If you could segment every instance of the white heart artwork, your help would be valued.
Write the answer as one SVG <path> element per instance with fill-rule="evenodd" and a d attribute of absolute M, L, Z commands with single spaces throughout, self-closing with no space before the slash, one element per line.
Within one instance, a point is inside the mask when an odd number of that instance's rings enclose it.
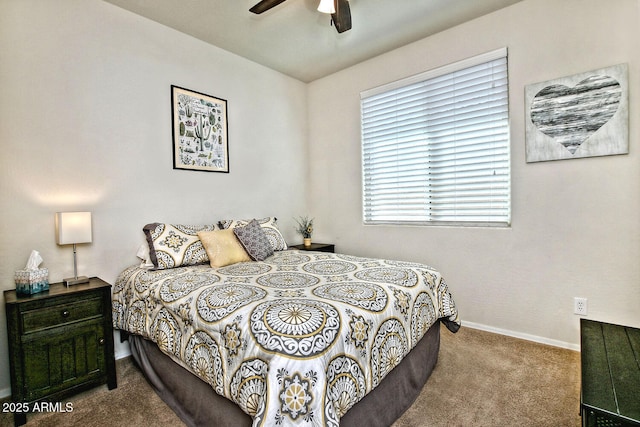
<path fill-rule="evenodd" d="M 525 90 L 526 100 L 526 161 L 531 162 L 599 156 L 628 153 L 628 111 L 627 88 L 627 64 L 621 65 L 527 86 Z"/>

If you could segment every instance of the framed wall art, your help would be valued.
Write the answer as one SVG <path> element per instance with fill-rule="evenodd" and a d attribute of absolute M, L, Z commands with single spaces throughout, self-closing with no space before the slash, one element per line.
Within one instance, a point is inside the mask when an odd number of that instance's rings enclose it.
<path fill-rule="evenodd" d="M 526 86 L 525 91 L 526 161 L 533 162 L 624 154 L 628 154 L 628 64 L 619 65 Z"/>
<path fill-rule="evenodd" d="M 172 85 L 172 117 L 173 139 L 173 155 L 174 169 L 180 169 L 215 172 L 229 172 L 228 144 L 227 135 L 227 101 L 219 98 Z"/>

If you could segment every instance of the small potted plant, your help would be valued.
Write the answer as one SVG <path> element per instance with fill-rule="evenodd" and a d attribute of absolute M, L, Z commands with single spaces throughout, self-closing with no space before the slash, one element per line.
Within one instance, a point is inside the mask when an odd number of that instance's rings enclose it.
<path fill-rule="evenodd" d="M 313 230 L 313 219 L 314 218 L 310 219 L 306 216 L 304 217 L 300 217 L 296 219 L 297 225 L 296 229 L 298 233 L 302 235 L 303 239 L 304 246 L 309 247 L 311 244 L 311 238 Z"/>

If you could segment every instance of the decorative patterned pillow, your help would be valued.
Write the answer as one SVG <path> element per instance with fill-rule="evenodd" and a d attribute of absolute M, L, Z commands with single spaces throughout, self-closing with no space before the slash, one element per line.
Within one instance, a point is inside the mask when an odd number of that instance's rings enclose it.
<path fill-rule="evenodd" d="M 275 253 L 270 243 L 265 232 L 258 222 L 254 219 L 245 226 L 238 226 L 232 229 L 231 229 L 251 258 L 256 261 L 262 261 Z"/>
<path fill-rule="evenodd" d="M 149 248 L 149 256 L 156 269 L 166 269 L 189 265 L 193 265 L 205 263 L 209 261 L 207 254 L 197 235 L 198 231 L 209 231 L 216 230 L 216 224 L 195 226 L 191 225 L 175 225 L 158 223 L 144 225 L 143 230 L 145 234 Z"/>
<path fill-rule="evenodd" d="M 232 229 L 226 230 L 204 231 L 197 234 L 208 255 L 211 267 L 217 268 L 237 263 L 238 262 L 251 261 L 251 259 L 237 238 Z"/>
<path fill-rule="evenodd" d="M 277 223 L 277 218 L 273 217 L 265 217 L 267 218 L 255 219 L 263 229 L 274 251 L 278 251 L 287 250 L 287 245 L 285 240 L 278 228 Z M 245 226 L 253 220 L 226 220 L 220 221 L 218 225 L 222 229 L 234 228 L 240 226 Z"/>

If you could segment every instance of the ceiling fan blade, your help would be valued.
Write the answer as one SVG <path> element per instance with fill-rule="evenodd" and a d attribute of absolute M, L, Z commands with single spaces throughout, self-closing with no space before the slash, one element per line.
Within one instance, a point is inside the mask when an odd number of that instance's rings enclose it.
<path fill-rule="evenodd" d="M 276 6 L 285 1 L 286 0 L 263 0 L 253 6 L 249 11 L 256 14 L 260 14 Z"/>
<path fill-rule="evenodd" d="M 352 27 L 351 16 L 349 2 L 346 0 L 335 0 L 335 6 L 336 12 L 330 16 L 332 16 L 332 20 L 339 34 L 351 29 Z"/>

